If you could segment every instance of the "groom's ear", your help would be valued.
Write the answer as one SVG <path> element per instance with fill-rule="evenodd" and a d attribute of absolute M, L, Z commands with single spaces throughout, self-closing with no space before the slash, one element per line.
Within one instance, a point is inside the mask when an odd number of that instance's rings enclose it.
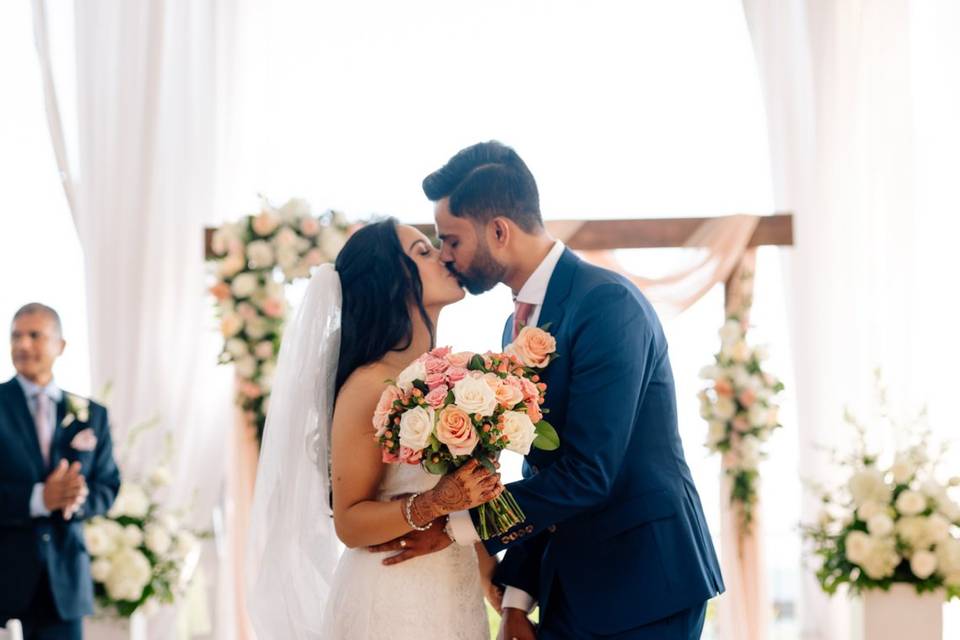
<path fill-rule="evenodd" d="M 503 217 L 496 217 L 492 219 L 493 229 L 497 243 L 501 247 L 506 246 L 510 238 L 511 231 L 509 223 L 507 219 Z"/>

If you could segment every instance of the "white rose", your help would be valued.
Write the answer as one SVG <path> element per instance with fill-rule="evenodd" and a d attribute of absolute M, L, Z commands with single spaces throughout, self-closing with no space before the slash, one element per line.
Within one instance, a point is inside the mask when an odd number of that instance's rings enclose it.
<path fill-rule="evenodd" d="M 898 511 L 903 515 L 908 516 L 912 516 L 920 514 L 926 508 L 927 498 L 922 494 L 913 490 L 902 491 L 898 497 L 895 504 Z"/>
<path fill-rule="evenodd" d="M 127 516 L 135 518 L 142 518 L 146 516 L 149 510 L 150 504 L 149 498 L 143 488 L 136 484 L 129 482 L 124 482 L 121 486 L 116 499 L 108 514 L 109 517 L 114 518 L 122 516 Z"/>
<path fill-rule="evenodd" d="M 236 298 L 249 298 L 259 287 L 259 283 L 257 277 L 251 273 L 240 273 L 231 281 L 231 290 Z"/>
<path fill-rule="evenodd" d="M 927 518 L 919 516 L 906 516 L 897 520 L 895 527 L 897 534 L 904 543 L 909 547 L 916 550 L 923 550 L 928 549 L 935 543 L 931 535 L 937 532 L 932 531 Z"/>
<path fill-rule="evenodd" d="M 756 427 L 763 427 L 768 426 L 770 419 L 770 412 L 768 408 L 758 403 L 754 403 L 748 410 L 748 418 L 751 426 Z"/>
<path fill-rule="evenodd" d="M 713 407 L 713 415 L 718 419 L 724 421 L 728 421 L 732 419 L 736 412 L 737 407 L 735 403 L 731 398 L 723 397 L 719 397 Z"/>
<path fill-rule="evenodd" d="M 397 379 L 397 385 L 403 392 L 409 392 L 413 387 L 413 382 L 416 380 L 425 381 L 427 374 L 424 363 L 419 360 L 415 360 L 400 373 Z"/>
<path fill-rule="evenodd" d="M 878 514 L 886 514 L 887 507 L 883 504 L 872 501 L 868 501 L 861 505 L 857 510 L 857 517 L 864 522 L 868 522 L 873 517 Z"/>
<path fill-rule="evenodd" d="M 105 582 L 105 586 L 109 597 L 114 600 L 122 600 L 135 601 L 139 600 L 151 577 L 151 567 L 147 558 L 139 551 L 131 549 L 122 549 L 114 555 L 110 573 Z"/>
<path fill-rule="evenodd" d="M 283 227 L 276 235 L 273 239 L 274 246 L 278 249 L 277 257 L 280 258 L 280 252 L 287 252 L 293 248 L 294 252 L 299 236 L 291 227 Z M 289 255 L 284 255 L 284 261 L 289 262 Z"/>
<path fill-rule="evenodd" d="M 528 455 L 532 444 L 536 437 L 535 429 L 534 425 L 526 413 L 513 411 L 505 411 L 503 414 L 503 432 L 507 437 L 509 442 L 506 448 L 511 451 L 524 455 Z"/>
<path fill-rule="evenodd" d="M 254 351 L 258 359 L 262 360 L 266 360 L 274 356 L 274 346 L 272 342 L 268 341 L 264 341 L 257 344 Z"/>
<path fill-rule="evenodd" d="M 885 483 L 883 473 L 873 468 L 867 468 L 853 475 L 848 483 L 848 487 L 854 500 L 857 505 L 861 505 L 869 501 L 874 501 L 882 503 L 889 503 L 891 490 Z"/>
<path fill-rule="evenodd" d="M 242 378 L 248 379 L 252 378 L 256 371 L 256 360 L 249 356 L 238 359 L 234 363 L 235 373 Z"/>
<path fill-rule="evenodd" d="M 268 268 L 274 266 L 274 252 L 270 243 L 263 240 L 258 240 L 250 243 L 245 251 L 252 268 Z"/>
<path fill-rule="evenodd" d="M 103 526 L 103 519 L 97 518 L 87 524 L 84 528 L 84 539 L 87 550 L 93 557 L 105 556 L 110 555 L 116 548 L 116 541 L 107 527 Z"/>
<path fill-rule="evenodd" d="M 935 543 L 940 543 L 950 538 L 950 534 L 951 522 L 939 514 L 934 514 L 926 519 L 926 525 L 927 535 L 930 540 Z"/>
<path fill-rule="evenodd" d="M 453 389 L 455 404 L 468 414 L 475 414 L 485 417 L 492 415 L 498 405 L 495 393 L 480 374 L 472 373 L 455 384 Z"/>
<path fill-rule="evenodd" d="M 915 472 L 915 467 L 910 461 L 900 456 L 898 456 L 890 470 L 896 484 L 906 484 L 911 479 Z"/>
<path fill-rule="evenodd" d="M 217 271 L 218 275 L 224 278 L 229 278 L 234 276 L 244 269 L 246 265 L 246 262 L 243 255 L 231 253 L 227 255 L 224 259 L 220 261 Z"/>
<path fill-rule="evenodd" d="M 738 340 L 742 334 L 742 327 L 739 321 L 732 319 L 728 319 L 718 332 L 723 345 L 732 344 Z"/>
<path fill-rule="evenodd" d="M 154 553 L 160 555 L 164 554 L 169 550 L 172 543 L 171 537 L 165 528 L 161 526 L 151 524 L 146 527 L 144 534 L 145 544 L 148 549 Z"/>
<path fill-rule="evenodd" d="M 292 198 L 279 208 L 279 215 L 285 220 L 290 221 L 302 217 L 310 215 L 310 208 L 308 202 L 301 198 Z"/>
<path fill-rule="evenodd" d="M 755 438 L 750 437 L 746 437 L 741 440 L 740 451 L 740 467 L 746 469 L 756 469 L 759 465 L 761 454 L 759 444 Z"/>
<path fill-rule="evenodd" d="M 400 445 L 418 451 L 426 447 L 430 441 L 430 437 L 434 429 L 434 412 L 432 408 L 415 407 L 404 412 L 401 416 L 399 436 Z"/>
<path fill-rule="evenodd" d="M 719 442 L 723 441 L 727 436 L 727 428 L 726 423 L 719 421 L 710 421 L 708 430 L 707 441 L 707 447 L 715 447 Z"/>
<path fill-rule="evenodd" d="M 867 522 L 868 531 L 869 531 L 871 535 L 883 537 L 893 533 L 894 529 L 894 521 L 885 513 L 875 513 Z"/>
<path fill-rule="evenodd" d="M 112 564 L 107 558 L 96 558 L 91 564 L 91 577 L 97 582 L 103 583 L 107 580 L 111 572 Z"/>
<path fill-rule="evenodd" d="M 913 573 L 918 579 L 923 580 L 929 577 L 936 571 L 937 565 L 937 559 L 935 555 L 928 551 L 917 551 L 912 556 L 910 560 L 910 566 Z"/>
<path fill-rule="evenodd" d="M 865 533 L 858 530 L 854 530 L 847 534 L 845 541 L 845 557 L 852 563 L 859 565 L 865 560 L 871 548 L 871 544 L 870 537 Z"/>
<path fill-rule="evenodd" d="M 226 341 L 225 349 L 231 356 L 235 360 L 243 357 L 248 354 L 248 349 L 246 341 L 236 338 L 232 338 Z"/>
<path fill-rule="evenodd" d="M 752 355 L 749 347 L 746 342 L 741 340 L 732 347 L 730 354 L 732 358 L 735 362 L 742 363 L 748 362 Z"/>
<path fill-rule="evenodd" d="M 159 524 L 172 534 L 176 532 L 179 527 L 179 521 L 173 514 L 166 512 L 159 515 L 156 520 Z"/>
<path fill-rule="evenodd" d="M 159 487 L 168 486 L 172 481 L 172 475 L 166 467 L 162 466 L 158 466 L 151 472 L 150 479 L 151 484 Z"/>
<path fill-rule="evenodd" d="M 136 548 L 143 544 L 143 535 L 142 531 L 138 526 L 131 524 L 124 527 L 122 539 L 125 545 L 129 547 Z"/>
<path fill-rule="evenodd" d="M 956 573 L 960 573 L 960 540 L 950 538 L 937 545 L 935 551 L 939 567 L 942 574 L 946 575 Z"/>
<path fill-rule="evenodd" d="M 259 340 L 265 336 L 269 328 L 267 321 L 261 317 L 257 317 L 247 322 L 245 330 L 249 337 L 254 340 Z"/>
<path fill-rule="evenodd" d="M 950 521 L 955 523 L 960 522 L 960 506 L 954 501 L 948 498 L 938 503 L 938 510 Z"/>
<path fill-rule="evenodd" d="M 739 390 L 742 390 L 748 388 L 755 390 L 755 387 L 752 382 L 752 377 L 745 367 L 741 365 L 736 365 L 731 370 L 731 378 L 735 387 Z"/>
<path fill-rule="evenodd" d="M 225 312 L 221 319 L 221 331 L 224 337 L 230 338 L 238 334 L 244 328 L 244 321 L 239 315 L 233 312 Z"/>
<path fill-rule="evenodd" d="M 866 557 L 861 565 L 865 573 L 870 577 L 877 580 L 892 576 L 901 559 L 895 548 L 895 541 L 891 538 L 870 538 L 869 549 Z"/>

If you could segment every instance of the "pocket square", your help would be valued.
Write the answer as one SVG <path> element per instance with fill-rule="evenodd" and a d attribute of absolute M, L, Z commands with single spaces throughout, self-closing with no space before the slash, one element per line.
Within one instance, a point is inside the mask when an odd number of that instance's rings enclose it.
<path fill-rule="evenodd" d="M 93 451 L 96 447 L 98 441 L 92 430 L 88 428 L 80 431 L 73 438 L 70 445 L 73 449 L 86 452 Z"/>

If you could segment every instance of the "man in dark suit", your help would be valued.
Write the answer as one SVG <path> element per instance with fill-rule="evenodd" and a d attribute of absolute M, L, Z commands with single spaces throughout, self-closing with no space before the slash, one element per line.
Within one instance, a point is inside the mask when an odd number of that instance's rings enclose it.
<path fill-rule="evenodd" d="M 0 622 L 13 618 L 21 620 L 26 640 L 69 640 L 82 638 L 82 617 L 93 612 L 93 589 L 89 557 L 85 549 L 82 521 L 107 512 L 114 500 L 121 481 L 113 456 L 106 409 L 91 401 L 62 391 L 53 380 L 53 364 L 65 348 L 59 316 L 52 308 L 34 302 L 21 308 L 14 316 L 11 333 L 11 353 L 17 376 L 0 386 L 0 564 Z"/>
<path fill-rule="evenodd" d="M 541 611 L 540 639 L 688 640 L 701 637 L 707 602 L 725 589 L 700 500 L 685 459 L 678 431 L 675 390 L 664 333 L 652 306 L 627 278 L 585 262 L 548 235 L 541 219 L 537 186 L 530 171 L 513 149 L 493 141 L 466 148 L 424 180 L 424 192 L 435 205 L 435 220 L 442 245 L 441 258 L 471 293 L 482 293 L 501 281 L 513 290 L 517 311 L 505 322 L 504 346 L 526 325 L 546 327 L 556 340 L 558 357 L 545 371 L 547 417 L 560 434 L 560 447 L 554 451 L 532 450 L 525 459 L 523 480 L 508 485 L 526 519 L 508 531 L 482 542 L 490 554 L 508 549 L 497 574 L 504 587 L 502 637 L 522 640 L 535 637 L 526 613 L 538 600 Z M 401 550 L 400 560 L 450 544 L 431 530 L 407 537 L 402 547 L 389 543 L 380 548 Z M 446 532 L 459 544 L 476 543 L 476 511 L 451 514 Z"/>

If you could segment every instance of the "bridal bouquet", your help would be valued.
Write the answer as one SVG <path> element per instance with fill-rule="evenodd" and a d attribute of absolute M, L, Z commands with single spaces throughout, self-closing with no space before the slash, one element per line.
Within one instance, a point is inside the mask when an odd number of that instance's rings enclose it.
<path fill-rule="evenodd" d="M 715 357 L 715 363 L 701 370 L 700 376 L 708 381 L 708 387 L 700 391 L 701 415 L 710 425 L 706 445 L 711 452 L 719 452 L 725 456 L 727 474 L 732 479 L 731 502 L 740 504 L 743 524 L 749 526 L 757 496 L 758 465 L 762 456 L 761 446 L 780 425 L 776 397 L 784 388 L 782 382 L 762 369 L 762 363 L 767 358 L 763 348 L 752 348 L 747 344 L 744 325 L 737 317 L 730 317 L 720 330 L 721 350 Z"/>
<path fill-rule="evenodd" d="M 91 557 L 91 571 L 97 603 L 100 609 L 109 615 L 127 619 L 138 611 L 148 615 L 156 611 L 161 603 L 171 603 L 186 593 L 200 558 L 200 540 L 206 533 L 193 530 L 181 524 L 182 512 L 165 508 L 160 499 L 161 492 L 172 482 L 172 475 L 166 464 L 172 454 L 172 440 L 168 433 L 164 449 L 153 469 L 147 469 L 142 477 L 123 481 L 113 504 L 105 516 L 97 516 L 84 523 L 85 545 Z M 121 464 L 139 436 L 156 426 L 157 419 L 132 427 L 125 442 L 118 450 Z"/>
<path fill-rule="evenodd" d="M 448 347 L 434 349 L 415 360 L 383 392 L 373 419 L 384 462 L 393 463 L 421 464 L 429 472 L 440 475 L 447 473 L 474 459 L 492 470 L 493 462 L 504 449 L 527 455 L 532 447 L 554 451 L 559 445 L 559 438 L 553 427 L 544 420 L 541 408 L 546 388 L 539 375 L 555 356 L 556 342 L 550 334 L 540 328 L 524 327 L 514 342 L 502 353 L 454 352 Z M 507 491 L 479 508 L 481 538 L 486 539 L 504 532 L 524 520 L 524 515 L 514 498 Z"/>
<path fill-rule="evenodd" d="M 888 589 L 892 583 L 913 583 L 918 593 L 944 589 L 947 598 L 960 597 L 960 506 L 948 493 L 960 484 L 958 476 L 942 483 L 936 476 L 937 461 L 928 456 L 928 432 L 886 457 L 868 451 L 865 429 L 849 411 L 845 420 L 858 431 L 857 449 L 853 455 L 840 461 L 847 480 L 843 486 L 821 493 L 823 507 L 818 523 L 804 528 L 804 534 L 822 561 L 817 576 L 823 591 L 834 594 L 840 585 L 847 584 L 855 594 L 868 589 Z M 892 422 L 884 408 L 883 417 Z"/>

